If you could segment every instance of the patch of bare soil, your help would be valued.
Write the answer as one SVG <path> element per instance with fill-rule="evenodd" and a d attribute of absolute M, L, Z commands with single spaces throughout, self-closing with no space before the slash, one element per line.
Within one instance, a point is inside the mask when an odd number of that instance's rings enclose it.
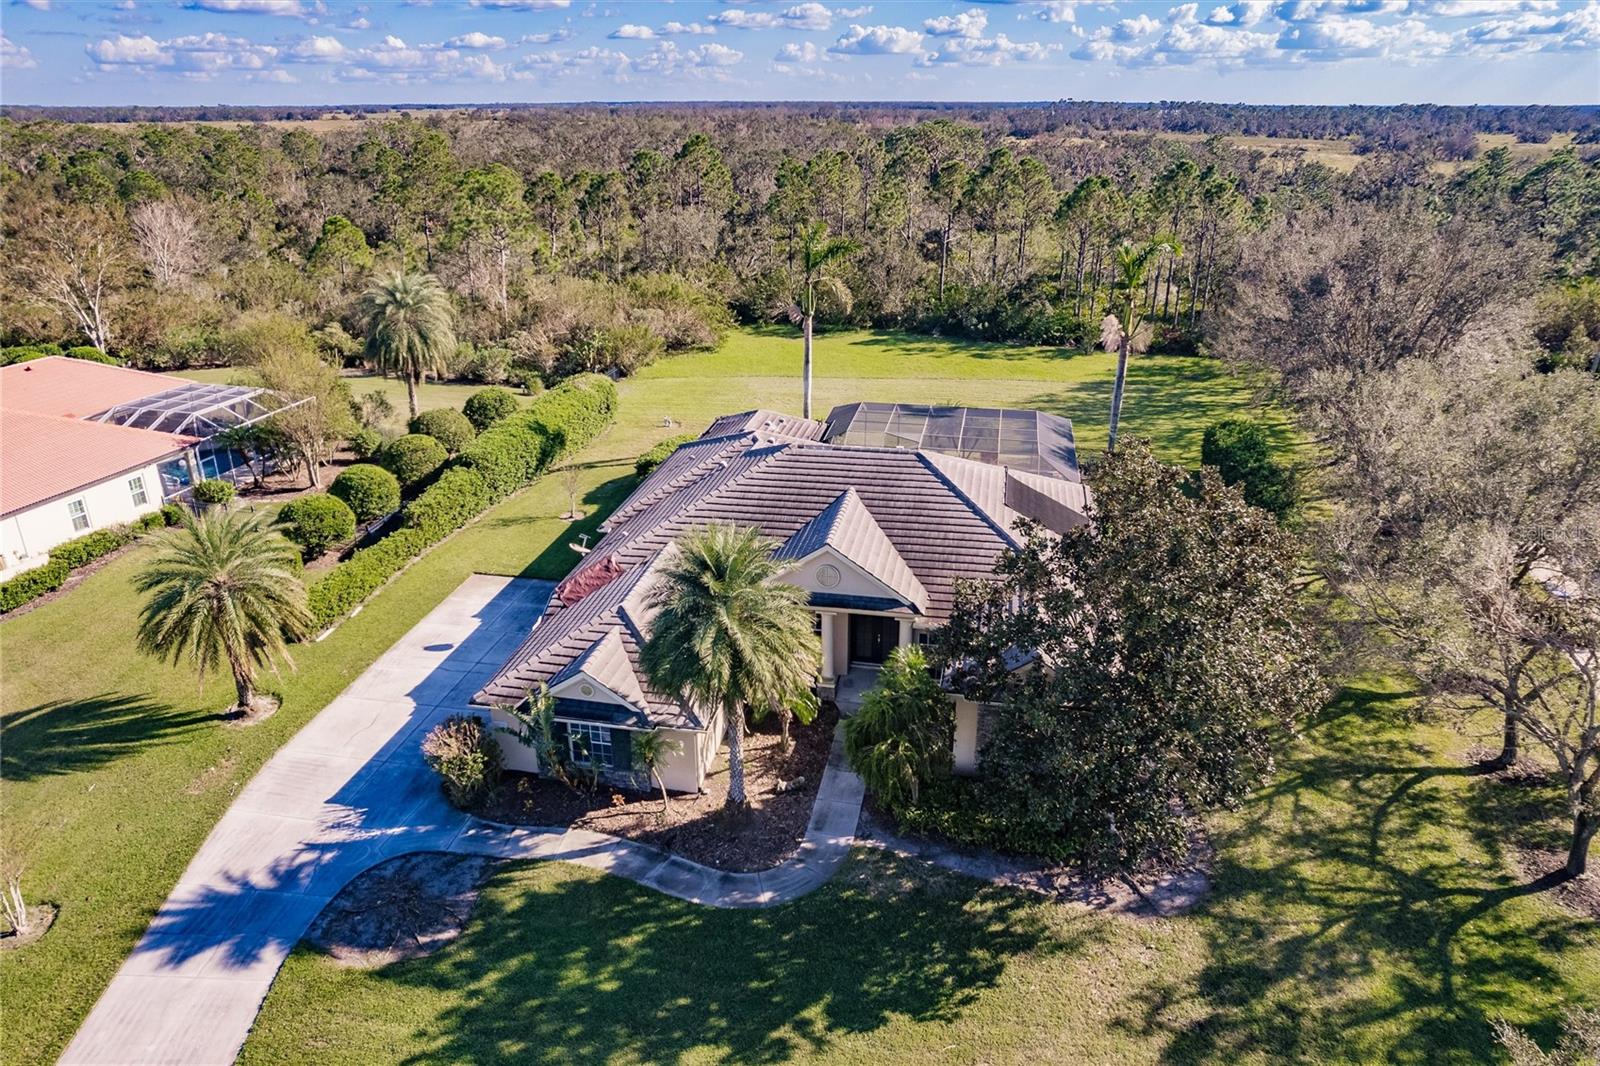
<path fill-rule="evenodd" d="M 1074 866 L 958 845 L 945 840 L 899 833 L 892 819 L 875 808 L 870 801 L 864 806 L 856 839 L 858 844 L 880 847 L 903 857 L 919 858 L 935 866 L 999 885 L 1024 889 L 1059 902 L 1073 904 L 1097 911 L 1163 918 L 1189 911 L 1209 892 L 1213 852 L 1203 832 L 1197 828 L 1190 833 L 1188 855 L 1184 863 L 1168 869 L 1142 869 L 1125 876 L 1099 873 Z"/>
<path fill-rule="evenodd" d="M 403 959 L 429 955 L 460 935 L 472 913 L 482 884 L 499 860 L 481 856 L 465 856 L 440 853 L 418 853 L 393 858 L 359 875 L 328 903 L 307 932 L 305 940 L 346 966 L 375 969 Z"/>
<path fill-rule="evenodd" d="M 826 704 L 810 726 L 793 726 L 793 750 L 782 753 L 776 717 L 770 716 L 745 738 L 745 780 L 750 809 L 737 817 L 724 812 L 729 780 L 725 752 L 721 752 L 699 795 L 674 794 L 664 815 L 660 792 L 644 794 L 602 785 L 591 793 L 574 791 L 553 780 L 522 773 L 509 773 L 495 796 L 476 813 L 489 820 L 513 824 L 580 827 L 654 845 L 699 863 L 733 872 L 772 868 L 792 853 L 803 839 L 828 755 L 838 714 L 833 704 Z"/>
<path fill-rule="evenodd" d="M 53 904 L 41 903 L 27 907 L 29 920 L 27 931 L 20 933 L 13 929 L 0 934 L 0 952 L 19 949 L 37 941 L 44 936 L 53 924 L 58 912 Z"/>
<path fill-rule="evenodd" d="M 280 709 L 280 701 L 275 697 L 264 694 L 257 694 L 247 709 L 232 707 L 220 713 L 219 717 L 230 727 L 243 728 L 256 724 L 270 717 Z"/>
<path fill-rule="evenodd" d="M 1547 783 L 1549 777 L 1548 770 L 1537 762 L 1525 756 L 1521 757 L 1512 765 L 1503 767 L 1491 765 L 1500 752 L 1483 746 L 1475 745 L 1464 752 L 1463 757 L 1467 764 L 1478 770 L 1481 777 L 1506 784 L 1521 785 L 1535 785 Z"/>
<path fill-rule="evenodd" d="M 1600 920 L 1600 873 L 1592 870 L 1584 876 L 1554 884 L 1547 892 L 1547 897 L 1577 914 Z M 1512 857 L 1519 874 L 1529 883 L 1554 875 L 1565 867 L 1566 857 L 1565 851 L 1527 848 L 1513 850 Z"/>

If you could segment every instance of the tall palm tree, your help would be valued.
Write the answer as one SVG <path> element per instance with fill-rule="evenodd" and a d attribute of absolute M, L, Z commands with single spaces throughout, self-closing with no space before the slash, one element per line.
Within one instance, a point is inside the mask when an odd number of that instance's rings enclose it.
<path fill-rule="evenodd" d="M 1149 268 L 1165 254 L 1176 258 L 1182 255 L 1181 245 L 1173 238 L 1158 238 L 1140 245 L 1125 241 L 1115 251 L 1115 274 L 1111 285 L 1112 307 L 1101 323 L 1101 342 L 1106 351 L 1117 351 L 1118 358 L 1111 411 L 1107 451 L 1114 451 L 1124 393 L 1128 360 L 1131 350 L 1142 350 L 1148 340 L 1142 300 Z"/>
<path fill-rule="evenodd" d="M 855 253 L 859 245 L 847 238 L 829 236 L 827 224 L 813 221 L 802 231 L 800 248 L 801 286 L 795 302 L 788 309 L 790 320 L 803 326 L 803 417 L 810 418 L 812 407 L 813 331 L 816 313 L 820 304 L 825 301 L 841 314 L 847 314 L 853 305 L 853 297 L 845 283 L 829 270 Z"/>
<path fill-rule="evenodd" d="M 426 373 L 441 373 L 457 345 L 452 322 L 452 309 L 449 296 L 434 276 L 425 273 L 397 271 L 374 278 L 360 299 L 359 310 L 366 335 L 365 356 L 382 369 L 405 379 L 411 418 L 418 415 L 417 387 Z"/>
<path fill-rule="evenodd" d="M 660 789 L 663 801 L 662 816 L 666 817 L 670 808 L 669 794 L 659 771 L 670 756 L 682 750 L 681 743 L 671 739 L 662 730 L 636 731 L 632 736 L 632 755 L 634 763 L 645 770 L 649 778 L 655 781 Z"/>
<path fill-rule="evenodd" d="M 309 635 L 314 626 L 299 573 L 299 550 L 269 526 L 266 515 L 212 510 L 198 518 L 185 514 L 181 528 L 168 536 L 163 551 L 135 579 L 139 592 L 151 594 L 143 609 L 136 642 L 142 652 L 177 663 L 186 659 L 196 664 L 201 678 L 226 663 L 235 681 L 239 711 L 248 712 L 253 705 L 255 670 L 289 660 L 287 642 Z"/>
<path fill-rule="evenodd" d="M 814 683 L 820 666 L 820 646 L 803 589 L 776 580 L 782 567 L 771 555 L 775 544 L 753 529 L 716 524 L 682 538 L 666 562 L 648 600 L 656 612 L 640 661 L 654 689 L 679 696 L 704 708 L 720 708 L 725 716 L 730 780 L 727 807 L 738 811 L 746 806 L 743 747 L 746 708 L 791 703 Z"/>

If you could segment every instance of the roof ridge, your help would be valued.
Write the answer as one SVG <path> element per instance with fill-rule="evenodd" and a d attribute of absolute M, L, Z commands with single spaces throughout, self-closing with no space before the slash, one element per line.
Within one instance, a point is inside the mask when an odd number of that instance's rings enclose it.
<path fill-rule="evenodd" d="M 944 453 L 935 453 L 919 450 L 914 454 L 942 483 L 976 515 L 986 523 L 1009 545 L 1014 548 L 1020 547 L 1020 543 L 1006 527 L 980 505 L 942 469 L 932 457 L 937 454 L 940 459 L 961 462 L 977 462 Z M 994 464 L 980 464 L 976 465 L 990 466 Z"/>

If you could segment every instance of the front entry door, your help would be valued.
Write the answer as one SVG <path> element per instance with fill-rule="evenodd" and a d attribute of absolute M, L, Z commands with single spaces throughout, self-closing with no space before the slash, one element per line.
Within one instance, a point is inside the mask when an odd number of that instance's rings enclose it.
<path fill-rule="evenodd" d="M 892 618 L 863 615 L 849 615 L 850 639 L 850 658 L 852 662 L 882 664 L 890 653 L 896 647 L 898 639 L 898 622 Z"/>

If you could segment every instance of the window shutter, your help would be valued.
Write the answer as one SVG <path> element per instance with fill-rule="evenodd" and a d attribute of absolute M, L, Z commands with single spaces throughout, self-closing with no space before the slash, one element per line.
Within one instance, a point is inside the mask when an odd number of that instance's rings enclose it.
<path fill-rule="evenodd" d="M 612 769 L 625 772 L 631 771 L 632 765 L 632 734 L 630 730 L 614 728 L 610 730 L 611 747 L 613 764 Z"/>

